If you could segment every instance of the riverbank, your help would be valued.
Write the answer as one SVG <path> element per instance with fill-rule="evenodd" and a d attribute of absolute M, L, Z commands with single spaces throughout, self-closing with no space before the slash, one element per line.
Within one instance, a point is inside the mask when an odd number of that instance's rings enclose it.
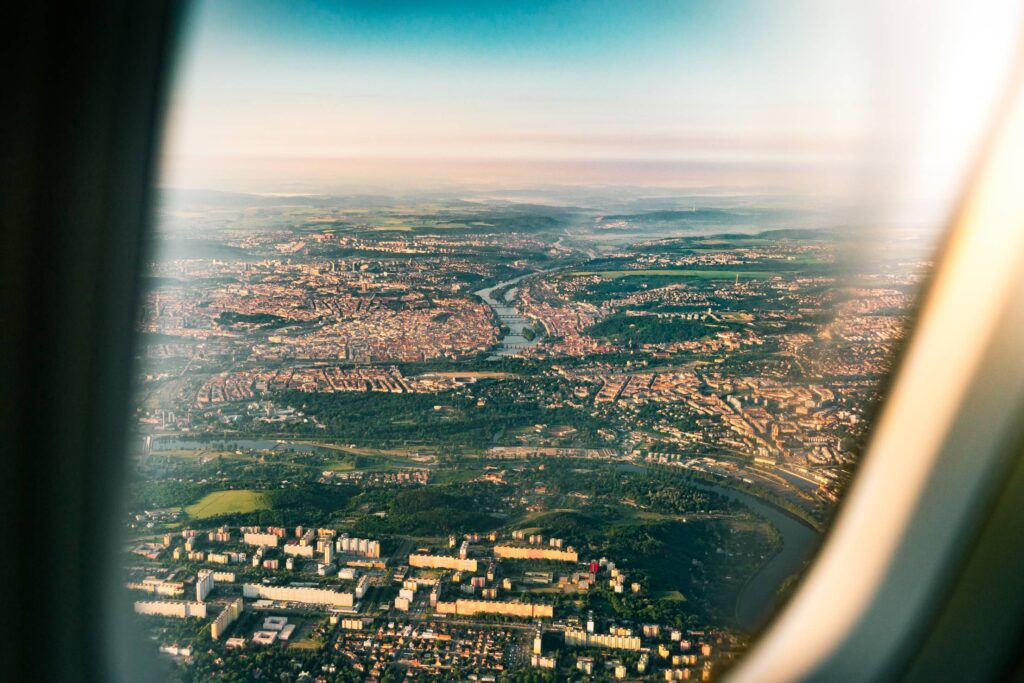
<path fill-rule="evenodd" d="M 800 573 L 820 542 L 822 533 L 809 522 L 768 500 L 760 499 L 754 495 L 729 486 L 727 480 L 717 478 L 712 482 L 700 478 L 691 470 L 647 463 L 630 463 L 635 469 L 643 469 L 675 477 L 689 485 L 726 496 L 740 503 L 773 526 L 779 534 L 781 545 L 777 552 L 767 558 L 758 570 L 748 578 L 738 596 L 734 613 L 737 624 L 749 634 L 759 630 L 775 610 L 779 590 L 789 578 Z"/>

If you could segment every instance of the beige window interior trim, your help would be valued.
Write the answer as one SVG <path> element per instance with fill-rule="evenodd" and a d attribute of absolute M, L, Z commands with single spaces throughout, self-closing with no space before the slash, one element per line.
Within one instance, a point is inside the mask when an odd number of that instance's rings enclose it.
<path fill-rule="evenodd" d="M 820 554 L 796 594 L 746 658 L 727 677 L 734 683 L 761 683 L 804 680 L 887 680 L 928 617 L 976 522 L 978 512 L 1004 469 L 1006 435 L 1019 420 L 1024 402 L 1024 92 L 1018 80 L 959 213 L 860 470 Z"/>

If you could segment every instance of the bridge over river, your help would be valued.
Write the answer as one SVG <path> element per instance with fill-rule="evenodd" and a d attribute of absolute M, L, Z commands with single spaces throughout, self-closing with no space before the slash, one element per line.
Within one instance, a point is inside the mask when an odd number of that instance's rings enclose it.
<path fill-rule="evenodd" d="M 517 288 L 514 287 L 500 294 L 500 298 L 494 298 L 494 292 L 515 284 L 526 278 L 535 276 L 551 271 L 539 271 L 535 273 L 527 273 L 473 293 L 478 296 L 494 311 L 501 324 L 508 328 L 509 332 L 500 341 L 500 345 L 490 358 L 491 360 L 515 355 L 520 351 L 535 345 L 539 343 L 539 336 L 528 340 L 523 334 L 523 330 L 532 326 L 532 321 L 522 315 L 513 302 Z"/>

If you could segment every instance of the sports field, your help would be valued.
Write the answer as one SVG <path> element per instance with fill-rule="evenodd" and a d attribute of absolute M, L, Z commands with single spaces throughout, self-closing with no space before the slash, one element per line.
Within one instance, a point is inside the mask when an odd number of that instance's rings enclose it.
<path fill-rule="evenodd" d="M 185 508 L 188 515 L 194 519 L 203 519 L 225 514 L 244 513 L 270 508 L 269 496 L 265 493 L 245 489 L 217 491 L 208 494 L 196 503 Z"/>

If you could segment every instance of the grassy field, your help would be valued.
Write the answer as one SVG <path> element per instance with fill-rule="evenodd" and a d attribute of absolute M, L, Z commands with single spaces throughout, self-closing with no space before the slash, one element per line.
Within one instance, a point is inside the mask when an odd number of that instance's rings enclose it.
<path fill-rule="evenodd" d="M 351 460 L 347 460 L 343 461 L 333 461 L 323 469 L 335 472 L 345 472 L 354 471 L 356 468 L 356 464 Z"/>
<path fill-rule="evenodd" d="M 484 474 L 484 468 L 480 465 L 460 465 L 458 468 L 434 470 L 431 477 L 431 483 L 436 485 L 441 484 L 464 483 L 475 479 Z"/>
<path fill-rule="evenodd" d="M 196 503 L 185 508 L 188 515 L 194 519 L 203 519 L 224 514 L 241 513 L 247 513 L 262 509 L 269 509 L 270 503 L 267 494 L 251 490 L 226 490 L 213 492 L 205 496 Z"/>
<path fill-rule="evenodd" d="M 751 322 L 754 318 L 752 314 L 744 312 L 720 312 L 719 317 L 726 322 Z"/>
<path fill-rule="evenodd" d="M 254 461 L 253 456 L 243 455 L 239 455 L 232 451 L 207 449 L 208 448 L 201 448 L 199 449 L 180 449 L 162 450 L 154 451 L 150 457 L 155 458 L 164 458 L 188 460 L 193 460 L 205 462 L 219 458 L 235 461 Z"/>
<path fill-rule="evenodd" d="M 650 269 L 646 270 L 619 270 L 597 271 L 575 271 L 569 274 L 576 277 L 597 275 L 609 280 L 630 277 L 670 277 L 708 279 L 755 279 L 772 277 L 775 273 L 768 271 L 741 271 L 719 270 L 675 269 L 667 269 L 661 270 Z"/>
<path fill-rule="evenodd" d="M 370 472 L 392 471 L 396 469 L 411 469 L 412 465 L 407 461 L 395 458 L 390 458 L 386 456 L 371 456 L 367 457 L 360 457 L 357 461 L 351 460 L 334 461 L 328 465 L 325 469 L 337 472 L 357 471 Z"/>
<path fill-rule="evenodd" d="M 375 455 L 360 455 L 340 460 L 332 461 L 322 469 L 338 472 L 360 471 L 369 472 L 392 471 L 398 469 L 413 469 L 419 465 L 415 462 L 396 456 L 373 454 Z"/>
<path fill-rule="evenodd" d="M 290 442 L 297 445 L 311 446 L 343 452 L 349 454 L 376 457 L 393 457 L 399 459 L 405 459 L 420 462 L 431 459 L 435 454 L 430 446 L 425 447 L 377 448 L 354 446 L 311 440 L 295 440 Z"/>

